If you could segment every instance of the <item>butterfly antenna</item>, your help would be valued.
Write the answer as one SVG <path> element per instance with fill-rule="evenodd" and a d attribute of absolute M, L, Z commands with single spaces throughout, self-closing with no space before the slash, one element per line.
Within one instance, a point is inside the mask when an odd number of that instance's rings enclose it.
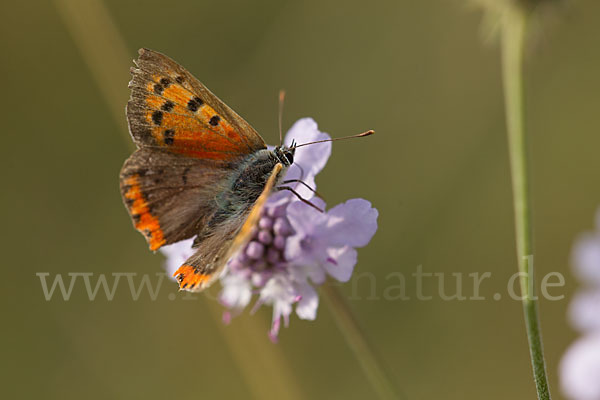
<path fill-rule="evenodd" d="M 340 140 L 341 140 L 364 137 L 369 136 L 375 133 L 374 130 L 370 130 L 356 135 L 353 135 L 344 137 L 328 139 L 311 142 L 301 144 L 293 146 L 296 148 L 304 146 L 309 145 L 326 142 L 330 142 Z"/>
<path fill-rule="evenodd" d="M 280 147 L 283 143 L 282 126 L 282 118 L 283 108 L 285 97 L 285 90 L 281 89 L 279 93 L 279 102 L 278 123 L 279 131 L 280 143 Z"/>

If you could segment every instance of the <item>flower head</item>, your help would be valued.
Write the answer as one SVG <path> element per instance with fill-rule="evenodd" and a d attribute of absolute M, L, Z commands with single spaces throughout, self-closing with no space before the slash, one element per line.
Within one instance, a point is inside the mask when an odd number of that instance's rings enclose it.
<path fill-rule="evenodd" d="M 292 311 L 301 319 L 314 320 L 316 316 L 319 300 L 315 285 L 323 284 L 328 276 L 346 283 L 350 278 L 357 260 L 357 248 L 367 245 L 377 229 L 378 213 L 367 200 L 353 199 L 322 213 L 301 201 L 287 190 L 274 193 L 268 200 L 249 243 L 232 258 L 220 279 L 223 288 L 219 297 L 222 304 L 232 311 L 226 314 L 225 320 L 229 320 L 231 315 L 241 312 L 252 300 L 254 294 L 257 298 L 253 310 L 263 305 L 273 306 L 273 317 L 269 336 L 275 341 L 282 323 L 287 327 Z M 294 162 L 287 172 L 285 180 L 301 179 L 310 187 L 315 188 L 315 177 L 324 167 L 331 153 L 331 142 L 297 148 Z M 286 136 L 285 143 L 289 145 L 293 138 L 299 143 L 328 139 L 329 135 L 318 130 L 317 125 L 312 119 L 305 118 L 296 122 Z M 164 252 L 167 256 L 167 268 L 174 271 L 191 251 L 191 239 L 167 247 Z M 293 184 L 296 192 L 319 208 L 325 210 L 326 206 L 323 200 L 315 197 L 313 191 L 301 184 Z"/>
<path fill-rule="evenodd" d="M 565 0 L 469 0 L 469 2 L 483 11 L 481 31 L 485 42 L 491 42 L 501 36 L 501 31 L 511 25 L 515 23 L 515 17 L 526 18 L 532 22 L 528 24 L 527 36 L 532 39 L 538 37 L 542 27 L 555 20 L 559 10 L 567 3 Z"/>
<path fill-rule="evenodd" d="M 576 400 L 596 400 L 600 399 L 600 332 L 593 334 L 587 335 L 579 339 L 568 349 L 561 362 L 561 385 L 564 392 L 568 398 Z"/>
<path fill-rule="evenodd" d="M 581 400 L 595 400 L 600 399 L 600 246 L 600 209 L 596 219 L 596 231 L 580 237 L 575 244 L 572 259 L 575 274 L 585 286 L 576 294 L 569 307 L 569 315 L 572 325 L 584 335 L 569 347 L 561 362 L 561 385 L 565 393 L 570 399 Z"/>

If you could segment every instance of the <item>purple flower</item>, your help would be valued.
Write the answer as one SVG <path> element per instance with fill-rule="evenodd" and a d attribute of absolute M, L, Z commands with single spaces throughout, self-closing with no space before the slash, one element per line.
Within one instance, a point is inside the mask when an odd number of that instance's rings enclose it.
<path fill-rule="evenodd" d="M 286 180 L 297 179 L 301 179 L 312 188 L 316 189 L 315 179 L 316 175 L 324 168 L 331 154 L 332 142 L 326 142 L 298 148 L 295 153 L 294 162 L 288 171 L 285 178 Z M 297 121 L 288 131 L 284 140 L 285 145 L 290 146 L 294 138 L 298 144 L 322 140 L 331 139 L 328 134 L 318 130 L 317 124 L 312 118 L 304 118 Z M 302 185 L 297 184 L 294 189 L 304 198 L 309 199 L 313 197 L 314 193 Z"/>
<path fill-rule="evenodd" d="M 326 213 L 322 213 L 299 202 L 295 202 L 289 205 L 287 211 L 289 220 L 296 233 L 289 241 L 286 251 L 286 256 L 295 267 L 294 271 L 297 276 L 303 274 L 317 284 L 324 283 L 326 273 L 340 281 L 345 282 L 350 279 L 357 259 L 357 253 L 354 247 L 363 247 L 369 242 L 377 229 L 377 219 L 378 213 L 367 200 L 360 199 L 352 199 L 331 209 Z M 314 199 L 314 203 L 323 208 L 325 204 L 319 199 Z"/>
<path fill-rule="evenodd" d="M 584 334 L 567 350 L 561 362 L 561 385 L 568 398 L 576 400 L 600 400 L 600 210 L 596 219 L 596 231 L 580 237 L 575 244 L 572 257 L 573 265 L 575 274 L 585 286 L 576 294 L 569 307 L 569 315 L 572 325 Z"/>
<path fill-rule="evenodd" d="M 180 241 L 173 244 L 161 247 L 160 250 L 166 257 L 165 269 L 167 270 L 167 274 L 172 280 L 174 272 L 195 252 L 192 248 L 193 238 L 181 241 Z"/>
<path fill-rule="evenodd" d="M 600 287 L 600 209 L 596 216 L 596 231 L 582 235 L 575 244 L 572 258 L 575 269 L 575 273 L 582 282 L 589 282 Z"/>
<path fill-rule="evenodd" d="M 576 400 L 596 400 L 600 399 L 600 331 L 599 333 L 591 334 L 584 336 L 571 345 L 561 361 L 561 384 L 563 391 L 568 398 Z"/>
<path fill-rule="evenodd" d="M 256 230 L 250 242 L 232 258 L 220 279 L 223 288 L 219 297 L 222 304 L 232 311 L 223 318 L 228 321 L 231 315 L 240 313 L 252 300 L 253 295 L 258 295 L 252 311 L 263 305 L 273 306 L 273 317 L 269 336 L 275 342 L 282 323 L 287 327 L 292 311 L 301 319 L 314 320 L 316 316 L 319 300 L 315 285 L 323 284 L 328 276 L 342 282 L 349 281 L 357 260 L 357 248 L 367 245 L 377 229 L 378 213 L 367 200 L 352 199 L 323 213 L 304 203 L 287 190 L 272 194 L 264 208 Z M 285 179 L 301 179 L 315 189 L 315 177 L 325 165 L 331 153 L 331 142 L 297 148 L 294 163 L 289 169 Z M 306 118 L 296 122 L 286 135 L 285 143 L 289 145 L 294 138 L 299 144 L 329 138 L 328 134 L 320 132 L 312 119 Z M 175 270 L 185 258 L 183 253 L 191 250 L 191 240 L 165 247 L 164 252 L 167 256 L 167 267 L 170 272 Z M 312 191 L 300 184 L 293 184 L 295 191 L 321 209 L 326 210 L 324 201 L 315 197 Z"/>
<path fill-rule="evenodd" d="M 576 294 L 570 304 L 569 311 L 570 320 L 573 326 L 578 330 L 585 333 L 588 332 L 600 332 L 600 287 L 594 288 L 582 289 Z"/>

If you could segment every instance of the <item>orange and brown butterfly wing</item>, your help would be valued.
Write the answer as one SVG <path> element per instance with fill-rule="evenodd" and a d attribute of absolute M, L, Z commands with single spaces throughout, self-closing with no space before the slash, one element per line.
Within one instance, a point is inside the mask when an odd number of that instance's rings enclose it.
<path fill-rule="evenodd" d="M 213 160 L 200 160 L 171 153 L 163 149 L 141 148 L 136 151 L 125 163 L 121 171 L 120 182 L 122 196 L 135 228 L 143 234 L 148 242 L 151 250 L 156 250 L 162 246 L 192 237 L 198 234 L 215 209 L 214 199 L 221 188 L 221 183 L 232 171 L 229 164 Z"/>
<path fill-rule="evenodd" d="M 139 58 L 136 62 L 137 68 L 132 68 L 131 97 L 127 106 L 127 115 L 130 132 L 139 149 L 125 162 L 120 175 L 122 197 L 135 226 L 146 238 L 152 250 L 191 237 L 199 233 L 216 208 L 215 197 L 222 189 L 221 184 L 234 170 L 241 160 L 258 150 L 266 147 L 264 141 L 252 127 L 214 95 L 186 70 L 168 57 L 150 50 L 141 49 Z"/>
<path fill-rule="evenodd" d="M 253 228 L 257 226 L 262 211 L 268 198 L 282 174 L 283 164 L 276 163 L 261 194 L 251 207 L 242 211 L 242 214 L 227 219 L 214 230 L 211 234 L 207 235 L 198 243 L 196 252 L 173 274 L 179 283 L 180 289 L 190 291 L 200 291 L 211 285 L 220 275 L 229 259 L 238 251 L 246 245 L 253 235 Z"/>
<path fill-rule="evenodd" d="M 264 141 L 252 127 L 219 99 L 185 69 L 169 58 L 157 52 L 141 48 L 136 64 L 138 68 L 131 68 L 133 77 L 129 85 L 132 91 L 127 107 L 127 114 L 130 131 L 138 147 L 158 147 L 176 153 L 195 158 L 232 161 L 241 159 L 258 150 L 266 148 Z"/>

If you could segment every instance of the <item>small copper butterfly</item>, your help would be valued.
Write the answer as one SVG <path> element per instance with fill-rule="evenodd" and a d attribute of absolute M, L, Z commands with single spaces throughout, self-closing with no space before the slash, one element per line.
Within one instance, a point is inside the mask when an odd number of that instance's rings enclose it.
<path fill-rule="evenodd" d="M 250 239 L 252 228 L 257 224 L 262 207 L 274 188 L 294 191 L 292 187 L 280 186 L 286 171 L 294 161 L 295 150 L 300 145 L 280 146 L 270 151 L 261 137 L 252 127 L 179 64 L 162 54 L 146 49 L 141 49 L 129 85 L 132 94 L 126 108 L 129 130 L 138 149 L 125 161 L 120 174 L 120 187 L 123 200 L 136 229 L 144 235 L 151 250 L 193 237 L 195 252 L 175 273 L 181 289 L 199 291 L 209 286 L 223 270 L 229 258 Z M 369 131 L 355 136 L 366 136 L 374 132 Z"/>

